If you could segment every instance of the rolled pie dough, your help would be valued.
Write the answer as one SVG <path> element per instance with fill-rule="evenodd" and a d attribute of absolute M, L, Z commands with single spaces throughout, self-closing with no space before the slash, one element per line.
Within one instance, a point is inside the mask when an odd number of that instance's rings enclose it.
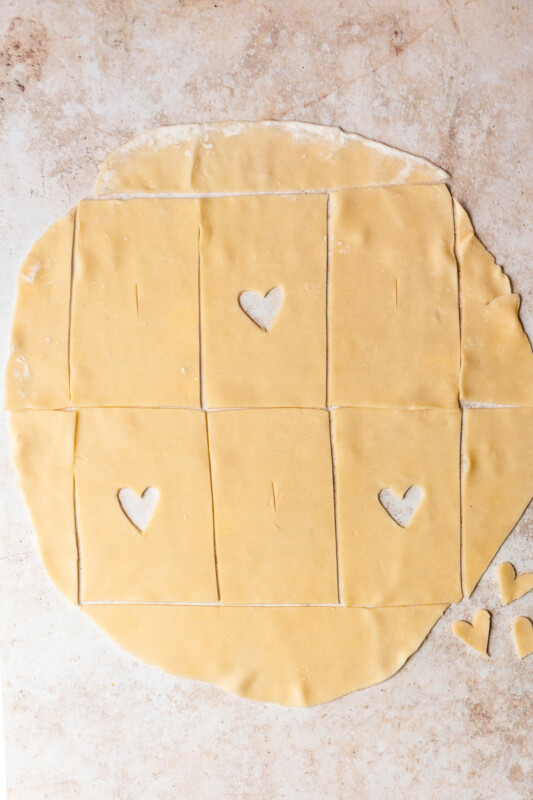
<path fill-rule="evenodd" d="M 110 154 L 98 177 L 95 195 L 51 227 L 33 247 L 21 270 L 6 383 L 16 463 L 47 570 L 59 589 L 116 641 L 139 658 L 181 676 L 210 681 L 244 697 L 293 705 L 312 705 L 379 682 L 399 670 L 449 605 L 470 593 L 533 495 L 533 356 L 507 279 L 475 236 L 470 221 L 444 185 L 448 175 L 427 161 L 344 131 L 299 123 L 261 122 L 174 126 L 145 133 Z M 401 499 L 416 486 L 419 504 L 403 527 L 379 501 L 382 491 Z M 138 526 L 120 502 L 125 496 L 157 500 Z M 461 410 L 461 401 L 514 406 Z M 461 446 L 467 469 L 460 474 Z"/>

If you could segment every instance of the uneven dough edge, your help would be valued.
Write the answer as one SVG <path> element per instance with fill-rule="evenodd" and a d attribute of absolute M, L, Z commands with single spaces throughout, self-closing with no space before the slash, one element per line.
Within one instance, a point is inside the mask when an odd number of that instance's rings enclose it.
<path fill-rule="evenodd" d="M 73 209 L 50 226 L 32 246 L 19 271 L 16 304 L 12 320 L 10 355 L 6 366 L 5 383 L 5 406 L 9 411 L 29 408 L 58 409 L 70 406 L 69 377 L 69 331 L 70 297 L 73 241 L 76 210 Z"/>
<path fill-rule="evenodd" d="M 463 589 L 466 597 L 470 596 L 499 549 L 519 520 L 533 497 L 533 408 L 474 408 L 464 410 L 464 437 L 467 466 L 462 485 L 463 529 Z M 493 498 L 499 498 L 498 503 L 494 503 Z"/>
<path fill-rule="evenodd" d="M 95 195 L 135 192 L 237 192 L 322 190 L 366 185 L 443 182 L 449 178 L 448 173 L 424 159 L 353 133 L 347 133 L 339 128 L 299 122 L 269 121 L 229 121 L 221 123 L 185 124 L 158 128 L 140 134 L 111 153 L 102 166 L 95 187 Z"/>
<path fill-rule="evenodd" d="M 454 212 L 456 231 L 456 247 L 460 277 L 462 312 L 460 389 L 461 399 L 466 401 L 517 406 L 533 406 L 533 352 L 530 342 L 519 318 L 520 296 L 512 292 L 510 280 L 476 235 L 468 214 L 454 198 Z"/>
<path fill-rule="evenodd" d="M 10 431 L 13 444 L 13 459 L 17 469 L 19 485 L 23 492 L 36 535 L 39 549 L 43 563 L 50 578 L 58 590 L 73 604 L 78 604 L 78 556 L 74 501 L 74 444 L 77 415 L 75 411 L 21 410 L 10 413 Z"/>
<path fill-rule="evenodd" d="M 309 607 L 258 607 L 95 604 L 83 606 L 83 611 L 120 646 L 141 660 L 178 676 L 209 682 L 244 698 L 290 706 L 306 707 L 329 701 L 353 691 L 379 683 L 397 672 L 420 645 L 448 605 L 383 608 Z"/>

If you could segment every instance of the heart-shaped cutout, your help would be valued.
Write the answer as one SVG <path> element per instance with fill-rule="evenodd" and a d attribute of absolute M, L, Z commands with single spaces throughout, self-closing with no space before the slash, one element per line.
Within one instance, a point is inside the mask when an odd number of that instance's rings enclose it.
<path fill-rule="evenodd" d="M 274 287 L 263 296 L 254 291 L 245 290 L 239 296 L 239 305 L 246 315 L 257 325 L 267 332 L 270 329 L 280 310 L 284 299 L 284 292 L 282 287 Z"/>
<path fill-rule="evenodd" d="M 513 622 L 513 629 L 515 644 L 519 657 L 522 659 L 533 653 L 533 622 L 529 618 L 521 616 L 514 619 Z"/>
<path fill-rule="evenodd" d="M 159 498 L 159 490 L 154 487 L 147 487 L 140 497 L 131 488 L 123 488 L 118 491 L 117 495 L 119 503 L 124 513 L 133 525 L 137 528 L 139 532 L 144 533 L 151 519 Z"/>
<path fill-rule="evenodd" d="M 533 589 L 533 573 L 524 573 L 518 576 L 514 567 L 508 561 L 498 566 L 497 570 L 499 581 L 500 594 L 503 605 L 506 605 L 520 598 Z"/>
<path fill-rule="evenodd" d="M 398 497 L 391 489 L 387 488 L 382 489 L 378 495 L 378 499 L 383 507 L 396 524 L 403 528 L 407 527 L 419 505 L 423 495 L 422 489 L 413 485 L 407 489 L 402 498 Z"/>
<path fill-rule="evenodd" d="M 463 620 L 454 622 L 452 628 L 454 634 L 472 648 L 483 655 L 488 655 L 488 646 L 491 620 L 491 616 L 488 610 L 484 609 L 479 609 L 474 616 L 472 623 Z"/>

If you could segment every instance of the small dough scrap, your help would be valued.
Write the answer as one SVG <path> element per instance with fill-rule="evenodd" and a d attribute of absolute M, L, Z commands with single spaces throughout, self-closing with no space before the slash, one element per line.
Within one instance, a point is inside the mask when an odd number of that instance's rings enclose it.
<path fill-rule="evenodd" d="M 208 414 L 209 441 L 212 467 L 217 553 L 222 603 L 338 603 L 333 484 L 328 412 L 324 410 L 284 409 L 261 409 L 212 412 Z"/>
<path fill-rule="evenodd" d="M 464 401 L 522 406 L 533 406 L 533 350 L 519 318 L 520 296 L 511 292 L 510 281 L 488 251 L 476 236 L 466 211 L 454 200 L 456 227 L 456 245 L 461 277 L 462 315 L 462 360 L 460 384 L 461 396 Z"/>
<path fill-rule="evenodd" d="M 516 649 L 520 658 L 522 659 L 533 653 L 533 621 L 527 617 L 521 616 L 513 619 L 513 631 Z"/>
<path fill-rule="evenodd" d="M 478 582 L 501 546 L 524 512 L 533 496 L 533 408 L 511 408 L 477 409 L 465 409 L 464 426 L 464 448 L 467 464 L 462 483 L 463 538 L 463 589 L 466 597 L 470 596 Z"/>
<path fill-rule="evenodd" d="M 13 412 L 10 416 L 10 430 L 13 443 L 13 457 L 17 469 L 19 484 L 24 494 L 36 534 L 42 560 L 51 579 L 59 591 L 73 604 L 78 604 L 78 555 L 74 506 L 74 442 L 76 422 L 76 411 L 27 410 Z"/>
<path fill-rule="evenodd" d="M 199 357 L 198 242 L 198 206 L 195 200 L 153 198 L 118 201 L 95 200 L 82 202 L 78 208 L 72 308 L 71 357 L 71 387 L 73 404 L 77 406 L 200 406 Z"/>
<path fill-rule="evenodd" d="M 488 655 L 488 646 L 490 631 L 491 619 L 491 615 L 489 611 L 485 609 L 479 609 L 474 616 L 472 623 L 463 620 L 454 622 L 452 628 L 454 635 L 461 639 L 470 647 L 476 650 L 482 655 Z"/>
<path fill-rule="evenodd" d="M 179 409 L 84 409 L 79 411 L 75 456 L 76 503 L 81 556 L 81 601 L 218 602 L 218 594 L 215 567 L 214 537 L 205 412 Z M 142 536 L 123 511 L 118 496 L 119 489 L 129 488 L 140 496 L 148 486 L 159 489 L 159 498 L 148 525 Z"/>
<path fill-rule="evenodd" d="M 508 562 L 503 562 L 497 569 L 498 574 L 501 600 L 503 604 L 507 605 L 520 598 L 533 589 L 533 573 L 524 573 L 518 576 L 516 575 L 516 571 L 513 565 Z"/>
<path fill-rule="evenodd" d="M 106 159 L 98 177 L 95 190 L 96 195 L 117 193 L 266 192 L 298 191 L 386 184 L 439 182 L 448 179 L 448 173 L 424 159 L 353 133 L 348 133 L 336 128 L 297 122 L 261 121 L 257 122 L 232 122 L 168 126 L 142 133 L 116 150 Z"/>
<path fill-rule="evenodd" d="M 21 268 L 18 280 L 17 301 L 13 319 L 10 353 L 6 371 L 5 405 L 7 409 L 14 410 L 28 408 L 59 409 L 69 407 L 69 312 L 75 211 L 71 211 L 51 226 L 32 247 Z"/>
<path fill-rule="evenodd" d="M 327 197 L 319 195 L 278 195 L 204 199 L 200 201 L 200 236 L 203 366 L 205 403 L 208 408 L 274 406 L 324 407 L 326 398 L 326 341 Z M 240 306 L 239 299 L 242 292 L 254 291 L 263 296 L 275 287 L 283 289 L 283 302 L 268 332 L 253 322 Z"/>
<path fill-rule="evenodd" d="M 341 600 L 347 605 L 396 605 L 455 602 L 461 598 L 460 565 L 459 461 L 461 416 L 459 411 L 370 409 L 346 409 L 333 411 L 338 534 L 341 589 Z M 380 503 L 379 492 L 388 487 L 399 497 L 413 484 L 423 491 L 422 499 L 407 528 L 401 528 Z"/>
<path fill-rule="evenodd" d="M 458 279 L 454 250 L 453 212 L 450 194 L 445 186 L 404 186 L 375 189 L 358 189 L 332 193 L 331 198 L 331 282 L 329 310 L 330 324 L 330 371 L 329 404 L 341 406 L 425 407 L 457 408 L 460 351 L 459 330 Z"/>
<path fill-rule="evenodd" d="M 411 654 L 418 649 L 431 629 L 447 608 L 443 605 L 370 609 L 354 609 L 339 607 L 273 607 L 122 605 L 87 605 L 82 609 L 120 646 L 142 660 L 173 674 L 192 679 L 207 681 L 244 698 L 293 706 L 312 706 L 380 682 L 397 672 Z"/>

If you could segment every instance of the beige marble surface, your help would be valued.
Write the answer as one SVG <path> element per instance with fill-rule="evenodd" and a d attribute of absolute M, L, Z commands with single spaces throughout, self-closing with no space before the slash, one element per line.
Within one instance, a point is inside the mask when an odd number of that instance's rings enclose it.
<path fill-rule="evenodd" d="M 506 268 L 523 299 L 522 320 L 533 336 L 531 137 L 532 6 L 529 0 L 372 0 L 274 0 L 270 2 L 246 0 L 93 0 L 85 3 L 48 0 L 3 0 L 0 6 L 0 146 L 1 336 L 5 355 L 18 263 L 38 233 L 91 189 L 97 168 L 106 153 L 138 131 L 161 124 L 224 119 L 299 119 L 342 126 L 430 158 L 453 174 L 452 189 L 471 212 L 479 235 Z M 514 653 L 509 626 L 515 614 L 533 614 L 531 594 L 504 610 L 498 600 L 492 567 L 471 600 L 451 609 L 403 670 L 386 683 L 311 710 L 294 710 L 242 701 L 209 686 L 179 680 L 135 661 L 116 647 L 51 587 L 39 562 L 35 542 L 10 461 L 4 417 L 0 441 L 1 520 L 2 661 L 10 800 L 376 800 L 529 800 L 533 795 L 532 737 L 533 657 L 520 662 Z M 483 605 L 494 613 L 490 660 L 479 659 L 450 634 L 450 623 Z M 498 555 L 522 568 L 533 568 L 533 511 L 531 507 Z"/>

